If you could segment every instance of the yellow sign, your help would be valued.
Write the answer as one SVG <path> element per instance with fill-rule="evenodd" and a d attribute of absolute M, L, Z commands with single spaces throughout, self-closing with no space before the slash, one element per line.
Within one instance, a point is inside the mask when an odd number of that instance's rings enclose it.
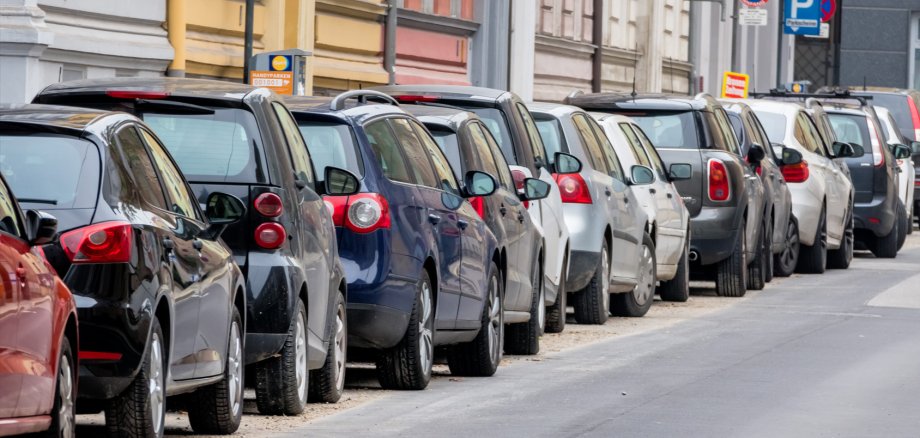
<path fill-rule="evenodd" d="M 250 74 L 250 85 L 272 89 L 274 91 L 279 94 L 289 95 L 293 94 L 293 71 L 252 71 Z"/>
<path fill-rule="evenodd" d="M 802 93 L 803 88 L 801 84 L 799 83 L 793 83 L 792 88 L 792 92 L 795 93 Z"/>
<path fill-rule="evenodd" d="M 730 72 L 726 71 L 723 76 L 722 90 L 721 97 L 724 98 L 737 98 L 742 99 L 748 97 L 748 94 L 750 79 L 748 75 L 742 73 Z"/>
<path fill-rule="evenodd" d="M 273 57 L 271 61 L 272 70 L 277 71 L 285 71 L 290 69 L 290 62 L 287 56 L 278 55 Z"/>

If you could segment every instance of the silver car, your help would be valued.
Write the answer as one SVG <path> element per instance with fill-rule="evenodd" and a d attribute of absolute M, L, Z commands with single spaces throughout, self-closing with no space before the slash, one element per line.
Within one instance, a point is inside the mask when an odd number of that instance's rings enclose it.
<path fill-rule="evenodd" d="M 634 166 L 626 172 L 618 160 L 612 145 L 600 126 L 584 111 L 575 106 L 536 103 L 527 105 L 535 119 L 548 154 L 564 152 L 574 155 L 584 164 L 580 173 L 555 176 L 561 192 L 565 222 L 570 234 L 571 258 L 565 289 L 573 292 L 572 299 L 576 322 L 601 325 L 608 319 L 608 312 L 618 316 L 644 316 L 654 300 L 656 281 L 656 256 L 650 221 L 630 186 L 651 184 L 654 180 L 653 170 L 644 166 Z"/>

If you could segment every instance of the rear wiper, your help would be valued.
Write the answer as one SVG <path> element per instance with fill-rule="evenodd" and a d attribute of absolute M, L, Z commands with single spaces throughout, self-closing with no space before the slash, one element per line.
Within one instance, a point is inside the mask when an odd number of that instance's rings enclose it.
<path fill-rule="evenodd" d="M 42 204 L 57 205 L 59 201 L 55 200 L 48 199 L 28 198 L 17 198 L 19 202 L 24 203 L 33 203 Z"/>
<path fill-rule="evenodd" d="M 176 114 L 195 114 L 210 115 L 215 113 L 214 109 L 198 105 L 181 102 L 166 100 L 156 100 L 138 99 L 135 104 L 135 108 L 143 112 L 160 112 Z"/>

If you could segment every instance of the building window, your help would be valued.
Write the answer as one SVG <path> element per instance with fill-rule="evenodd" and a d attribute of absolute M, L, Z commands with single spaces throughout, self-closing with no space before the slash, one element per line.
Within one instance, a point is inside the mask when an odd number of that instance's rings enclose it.
<path fill-rule="evenodd" d="M 473 19 L 473 4 L 474 0 L 397 0 L 396 4 L 400 8 L 417 11 L 428 14 L 471 20 Z"/>
<path fill-rule="evenodd" d="M 60 81 L 65 82 L 84 79 L 86 78 L 86 71 L 84 67 L 80 66 L 62 66 L 60 72 Z"/>

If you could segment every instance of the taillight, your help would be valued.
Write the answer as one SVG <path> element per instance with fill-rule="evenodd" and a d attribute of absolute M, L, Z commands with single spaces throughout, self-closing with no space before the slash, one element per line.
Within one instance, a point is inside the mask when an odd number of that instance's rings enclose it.
<path fill-rule="evenodd" d="M 285 228 L 280 223 L 274 222 L 265 222 L 256 227 L 254 234 L 255 243 L 262 248 L 271 250 L 280 248 L 287 237 Z"/>
<path fill-rule="evenodd" d="M 60 241 L 63 250 L 68 259 L 74 264 L 83 263 L 126 263 L 130 261 L 133 231 L 130 224 L 122 222 L 104 222 L 74 230 L 61 234 Z"/>
<path fill-rule="evenodd" d="M 873 122 L 870 118 L 867 118 L 867 122 L 869 126 L 871 147 L 872 147 L 873 161 L 874 166 L 879 167 L 883 166 L 885 163 L 885 157 L 882 148 L 879 134 Z"/>
<path fill-rule="evenodd" d="M 469 199 L 470 203 L 479 216 L 483 219 L 485 219 L 485 210 L 484 201 L 483 197 L 473 197 Z"/>
<path fill-rule="evenodd" d="M 344 219 L 347 206 L 348 196 L 324 196 L 324 202 L 331 214 L 334 225 L 338 227 L 344 226 Z"/>
<path fill-rule="evenodd" d="M 388 203 L 384 197 L 375 193 L 363 193 L 354 195 L 348 197 L 348 204 L 344 220 L 345 225 L 349 230 L 359 233 L 369 233 L 382 228 L 390 228 L 390 219 Z"/>
<path fill-rule="evenodd" d="M 425 95 L 397 95 L 393 96 L 397 101 L 405 103 L 424 102 L 435 102 L 439 100 L 439 96 Z"/>
<path fill-rule="evenodd" d="M 758 176 L 762 176 L 762 166 L 758 165 L 755 169 L 755 171 Z"/>
<path fill-rule="evenodd" d="M 170 93 L 164 92 L 133 90 L 107 90 L 106 94 L 110 97 L 118 99 L 146 99 L 151 100 L 160 99 L 164 99 L 168 97 Z"/>
<path fill-rule="evenodd" d="M 915 140 L 920 142 L 920 112 L 917 107 L 912 98 L 909 95 L 907 98 L 908 102 L 908 106 L 910 110 L 912 122 L 915 133 Z"/>
<path fill-rule="evenodd" d="M 709 177 L 708 196 L 711 201 L 721 202 L 726 201 L 730 198 L 731 194 L 729 175 L 724 163 L 719 160 L 713 159 L 709 161 Z"/>
<path fill-rule="evenodd" d="M 800 183 L 804 182 L 808 179 L 810 174 L 808 164 L 804 159 L 801 163 L 781 166 L 781 170 L 785 180 L 790 183 Z"/>
<path fill-rule="evenodd" d="M 591 204 L 592 200 L 586 183 L 580 174 L 564 174 L 560 175 L 556 174 L 555 178 L 560 191 L 561 199 L 563 203 L 572 203 Z"/>
<path fill-rule="evenodd" d="M 283 206 L 282 199 L 275 193 L 268 192 L 260 194 L 253 202 L 255 210 L 262 215 L 266 217 L 272 218 L 280 216 L 283 212 Z"/>
<path fill-rule="evenodd" d="M 79 360 L 84 361 L 120 361 L 123 355 L 121 353 L 113 352 L 107 352 L 91 351 L 81 350 L 78 354 Z"/>
<path fill-rule="evenodd" d="M 511 171 L 516 190 L 519 194 L 523 194 L 524 190 L 524 182 L 527 177 L 523 171 L 515 169 Z M 524 201 L 523 204 L 525 209 L 529 208 L 529 201 Z"/>

